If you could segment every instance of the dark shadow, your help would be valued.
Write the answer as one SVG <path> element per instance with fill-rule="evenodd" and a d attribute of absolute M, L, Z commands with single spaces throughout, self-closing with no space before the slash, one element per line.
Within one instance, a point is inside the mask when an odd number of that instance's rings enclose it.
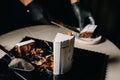
<path fill-rule="evenodd" d="M 113 56 L 115 57 L 110 57 L 108 61 L 108 63 L 110 63 L 114 64 L 118 62 L 120 62 L 120 56 Z"/>

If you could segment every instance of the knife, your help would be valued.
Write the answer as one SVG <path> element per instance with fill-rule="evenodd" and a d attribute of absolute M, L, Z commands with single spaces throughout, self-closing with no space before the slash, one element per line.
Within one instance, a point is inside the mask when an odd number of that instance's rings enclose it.
<path fill-rule="evenodd" d="M 51 23 L 57 26 L 67 28 L 71 30 L 77 32 L 75 33 L 79 33 L 81 32 L 74 27 L 67 25 L 66 26 L 63 22 L 62 24 L 58 22 L 52 21 L 51 22 Z"/>

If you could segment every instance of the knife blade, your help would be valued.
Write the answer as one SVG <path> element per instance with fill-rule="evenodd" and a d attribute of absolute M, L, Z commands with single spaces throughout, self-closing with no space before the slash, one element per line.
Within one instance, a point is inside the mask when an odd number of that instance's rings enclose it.
<path fill-rule="evenodd" d="M 69 25 L 67 25 L 63 23 L 62 24 L 58 22 L 52 21 L 51 22 L 51 23 L 59 27 L 62 27 L 67 28 L 71 30 L 77 32 L 75 33 L 80 33 L 80 31 L 76 29 L 76 28 Z"/>

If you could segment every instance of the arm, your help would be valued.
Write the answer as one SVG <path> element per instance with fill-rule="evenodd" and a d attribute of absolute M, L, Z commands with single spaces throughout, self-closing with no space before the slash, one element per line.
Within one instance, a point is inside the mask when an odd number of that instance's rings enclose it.
<path fill-rule="evenodd" d="M 75 12 L 76 17 L 78 20 L 80 31 L 83 29 L 86 24 L 91 24 L 95 25 L 95 22 L 93 17 L 91 13 L 92 12 L 90 12 L 85 9 L 84 8 L 80 2 L 80 0 L 70 0 L 71 4 L 73 8 L 74 14 Z M 87 18 L 87 22 L 86 20 Z"/>
<path fill-rule="evenodd" d="M 20 0 L 21 3 L 26 7 L 28 14 L 35 25 L 36 24 L 50 24 L 51 18 L 50 20 L 50 15 L 49 14 L 42 5 L 34 0 Z"/>

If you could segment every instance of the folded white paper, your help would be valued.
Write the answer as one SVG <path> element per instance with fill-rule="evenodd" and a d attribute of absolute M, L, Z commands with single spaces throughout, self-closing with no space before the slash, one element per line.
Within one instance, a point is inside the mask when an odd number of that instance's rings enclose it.
<path fill-rule="evenodd" d="M 7 53 L 0 49 L 0 59 L 6 55 L 7 55 Z"/>
<path fill-rule="evenodd" d="M 16 46 L 22 46 L 28 44 L 36 42 L 35 41 L 31 39 L 32 40 L 29 40 L 22 42 L 16 44 Z"/>
<path fill-rule="evenodd" d="M 58 34 L 56 35 L 53 43 L 54 51 L 53 49 L 54 59 L 54 69 L 53 74 L 57 75 L 66 73 L 67 72 L 71 69 L 72 65 L 72 58 L 73 54 L 74 44 L 75 37 L 74 36 L 70 36 L 65 34 L 60 33 L 56 33 Z"/>
<path fill-rule="evenodd" d="M 86 25 L 80 33 L 87 32 L 94 32 L 97 27 L 97 25 L 87 24 L 89 25 Z"/>

